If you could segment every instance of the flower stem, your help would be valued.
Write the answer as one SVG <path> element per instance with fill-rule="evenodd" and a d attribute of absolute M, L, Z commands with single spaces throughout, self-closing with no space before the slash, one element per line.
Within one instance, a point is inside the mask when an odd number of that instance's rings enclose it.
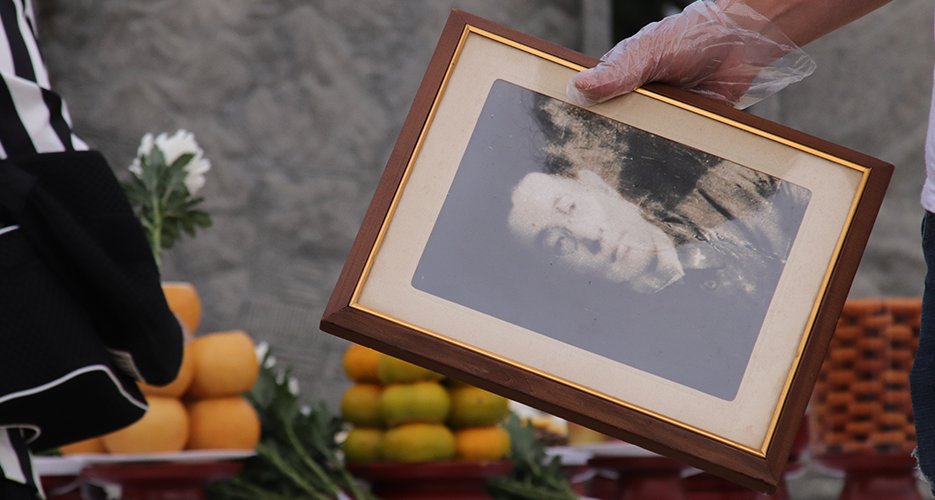
<path fill-rule="evenodd" d="M 312 498 L 318 500 L 328 500 L 329 496 L 321 493 L 311 484 L 297 471 L 288 464 L 280 455 L 275 448 L 267 445 L 261 442 L 256 448 L 259 455 L 263 457 L 269 461 L 290 480 Z"/>
<path fill-rule="evenodd" d="M 163 213 L 161 201 L 156 192 L 152 192 L 152 199 L 153 218 L 150 230 L 150 241 L 157 268 L 161 273 L 161 250 L 162 248 L 161 239 L 163 224 Z"/>
<path fill-rule="evenodd" d="M 322 486 L 327 489 L 327 493 L 333 496 L 337 496 L 338 488 L 333 481 L 317 463 L 310 457 L 298 438 L 291 422 L 283 420 L 283 427 L 290 442 L 302 461 L 312 472 L 319 481 Z"/>

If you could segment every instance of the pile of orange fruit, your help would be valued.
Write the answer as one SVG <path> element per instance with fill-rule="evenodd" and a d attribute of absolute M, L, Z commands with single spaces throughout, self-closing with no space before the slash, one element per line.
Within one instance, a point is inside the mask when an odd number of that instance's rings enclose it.
<path fill-rule="evenodd" d="M 509 414 L 509 400 L 479 388 L 450 379 L 432 371 L 353 343 L 346 351 L 343 360 L 344 372 L 353 383 L 345 392 L 341 401 L 341 418 L 352 426 L 343 443 L 345 458 L 350 464 L 381 461 L 396 462 L 415 462 L 461 460 L 488 461 L 506 458 L 510 451 L 510 435 L 501 425 Z"/>
<path fill-rule="evenodd" d="M 193 288 L 184 284 L 168 284 L 163 286 L 169 305 L 182 324 L 187 338 L 180 370 L 175 380 L 166 386 L 154 386 L 143 383 L 138 384 L 150 407 L 142 418 L 129 426 L 111 433 L 61 447 L 62 454 L 97 453 L 130 454 L 179 452 L 185 450 L 249 450 L 255 448 L 260 438 L 260 421 L 256 410 L 242 395 L 252 389 L 259 375 L 260 368 L 254 342 L 248 334 L 240 330 L 217 332 L 194 336 L 200 320 L 200 304 Z"/>

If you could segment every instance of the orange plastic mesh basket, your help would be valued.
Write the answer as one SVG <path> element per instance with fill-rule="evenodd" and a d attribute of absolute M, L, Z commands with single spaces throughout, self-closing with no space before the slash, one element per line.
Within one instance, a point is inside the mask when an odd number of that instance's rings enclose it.
<path fill-rule="evenodd" d="M 916 446 L 909 387 L 909 373 L 918 344 L 921 309 L 921 298 L 894 298 L 890 299 L 851 299 L 846 302 L 839 320 L 810 402 L 809 419 L 812 452 L 819 456 L 847 454 L 909 454 Z"/>

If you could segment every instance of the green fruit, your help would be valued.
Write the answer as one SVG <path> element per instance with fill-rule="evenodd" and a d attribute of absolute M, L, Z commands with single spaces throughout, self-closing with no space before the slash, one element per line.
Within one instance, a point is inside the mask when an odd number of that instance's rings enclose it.
<path fill-rule="evenodd" d="M 356 426 L 377 428 L 383 426 L 383 420 L 381 411 L 383 387 L 375 384 L 353 384 L 344 394 L 341 401 L 341 415 L 343 420 Z"/>
<path fill-rule="evenodd" d="M 443 423 L 448 416 L 451 404 L 447 390 L 437 382 L 428 381 L 406 384 L 394 384 L 384 388 L 381 399 L 381 412 L 384 424 L 388 427 L 417 422 L 430 423 Z"/>
<path fill-rule="evenodd" d="M 382 355 L 378 362 L 377 370 L 379 379 L 382 384 L 387 385 L 399 383 L 411 383 L 421 381 L 437 381 L 442 380 L 445 376 L 411 363 L 386 355 Z"/>
<path fill-rule="evenodd" d="M 455 455 L 455 439 L 452 431 L 442 424 L 412 423 L 392 428 L 386 431 L 383 441 L 383 458 L 389 461 L 411 463 L 415 462 L 439 461 L 452 460 Z"/>
<path fill-rule="evenodd" d="M 381 429 L 365 428 L 355 428 L 349 431 L 343 445 L 345 460 L 350 463 L 359 463 L 379 461 L 382 459 L 382 453 L 384 433 Z"/>
<path fill-rule="evenodd" d="M 509 400 L 503 397 L 473 386 L 459 386 L 448 389 L 451 401 L 451 408 L 448 420 L 450 426 L 457 429 L 469 427 L 482 427 L 494 425 L 504 420 L 509 414 Z"/>

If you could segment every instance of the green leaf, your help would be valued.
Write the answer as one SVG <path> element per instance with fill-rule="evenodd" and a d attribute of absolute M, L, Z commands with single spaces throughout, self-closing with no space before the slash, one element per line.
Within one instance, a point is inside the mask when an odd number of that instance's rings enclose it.
<path fill-rule="evenodd" d="M 184 153 L 175 160 L 169 168 L 175 170 L 183 170 L 185 165 L 187 165 L 196 155 L 193 153 Z"/>

